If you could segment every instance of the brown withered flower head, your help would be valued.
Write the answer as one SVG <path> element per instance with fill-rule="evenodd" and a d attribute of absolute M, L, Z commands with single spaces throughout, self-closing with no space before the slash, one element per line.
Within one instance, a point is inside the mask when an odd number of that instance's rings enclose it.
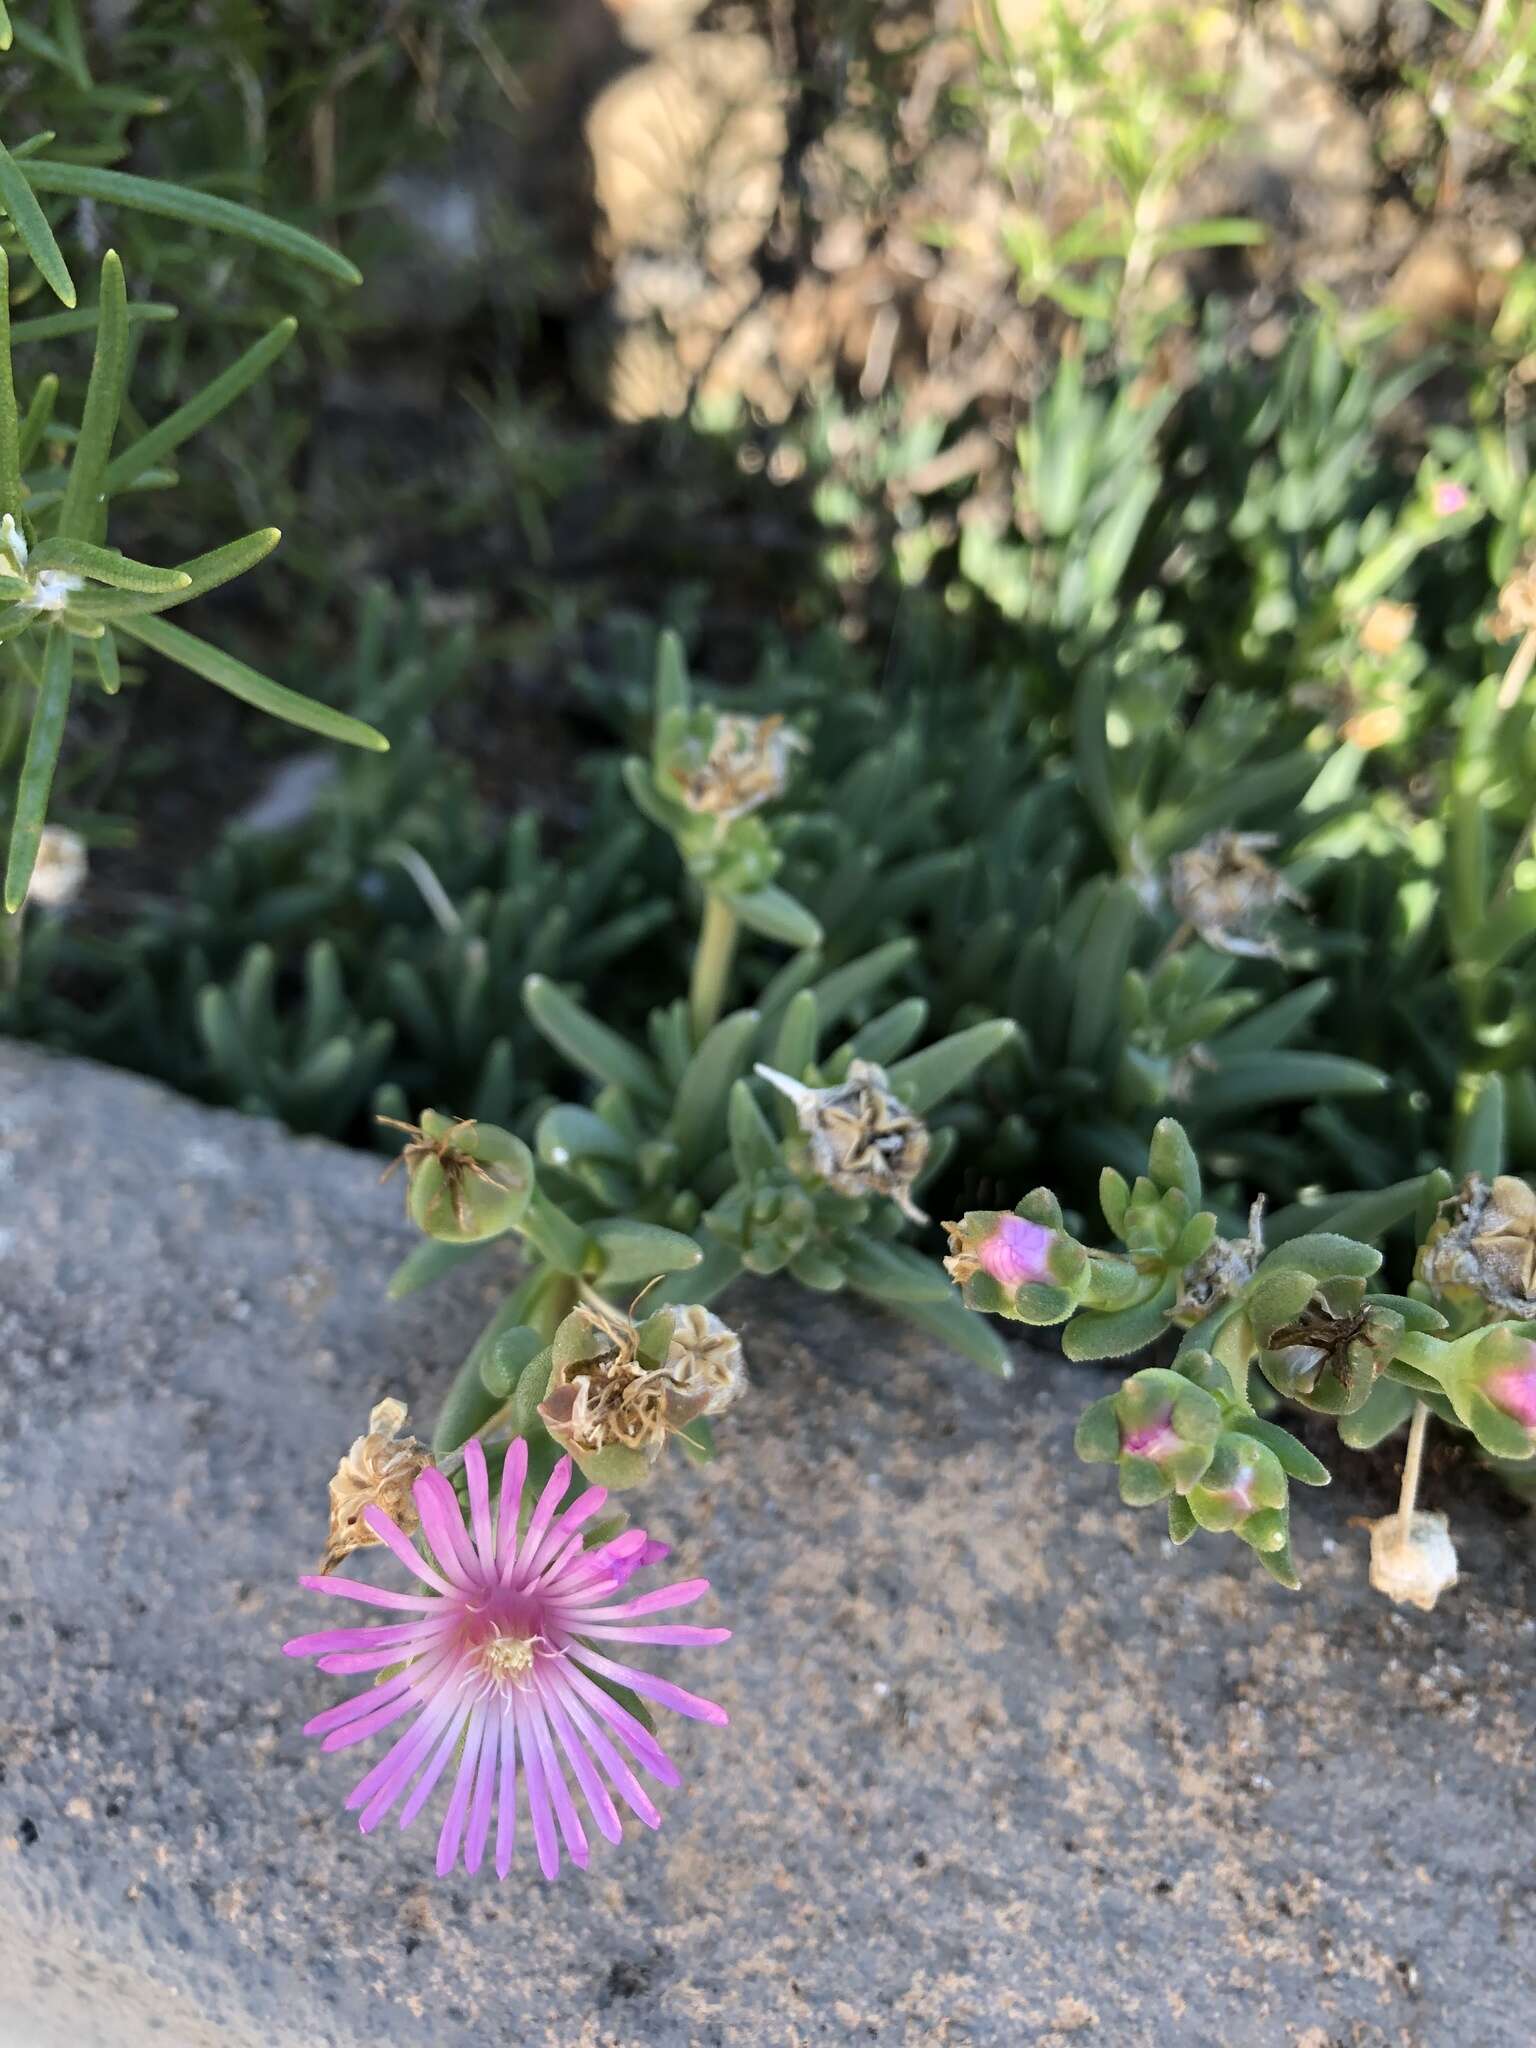
<path fill-rule="evenodd" d="M 931 1143 L 927 1126 L 892 1093 L 884 1070 L 870 1061 L 852 1059 L 843 1083 L 818 1090 L 760 1063 L 754 1069 L 792 1101 L 800 1128 L 807 1138 L 811 1166 L 836 1192 L 852 1197 L 888 1196 L 913 1222 L 927 1219 L 911 1198 L 911 1187 L 926 1162 Z"/>
<path fill-rule="evenodd" d="M 665 1360 L 665 1371 L 682 1390 L 707 1397 L 703 1413 L 712 1417 L 730 1407 L 747 1386 L 744 1350 L 739 1336 L 716 1314 L 702 1305 L 689 1305 L 673 1310 L 673 1330 Z"/>
<path fill-rule="evenodd" d="M 1167 1312 L 1170 1321 L 1186 1329 L 1193 1326 L 1218 1306 L 1236 1295 L 1252 1278 L 1263 1253 L 1262 1219 L 1266 1200 L 1261 1194 L 1251 1206 L 1246 1237 L 1231 1240 L 1216 1237 L 1204 1253 L 1190 1263 L 1181 1275 L 1179 1297 Z"/>
<path fill-rule="evenodd" d="M 400 1400 L 386 1397 L 371 1410 L 367 1433 L 358 1437 L 342 1459 L 329 1487 L 330 1519 L 328 1543 L 319 1567 L 321 1575 L 330 1573 L 351 1553 L 380 1541 L 362 1519 L 363 1509 L 374 1504 L 390 1517 L 408 1536 L 414 1533 L 419 1519 L 411 1493 L 416 1478 L 432 1461 L 427 1446 L 402 1434 L 408 1410 Z"/>
<path fill-rule="evenodd" d="M 1417 1260 L 1416 1277 L 1438 1295 L 1466 1299 L 1478 1297 L 1504 1315 L 1520 1321 L 1536 1318 L 1536 1196 L 1524 1180 L 1501 1174 L 1490 1182 L 1471 1174 L 1458 1192 L 1444 1203 Z"/>
<path fill-rule="evenodd" d="M 1502 642 L 1519 639 L 1536 628 L 1536 556 L 1531 556 L 1520 564 L 1505 581 L 1499 592 L 1497 608 L 1488 620 L 1489 629 L 1495 639 Z"/>
<path fill-rule="evenodd" d="M 649 1363 L 640 1351 L 640 1331 L 631 1317 L 601 1304 L 582 1304 L 572 1313 L 601 1339 L 591 1354 L 556 1365 L 539 1413 L 553 1438 L 580 1460 L 614 1448 L 638 1452 L 654 1462 L 667 1440 L 703 1416 L 718 1413 L 735 1399 L 746 1383 L 740 1342 L 720 1319 L 701 1307 L 676 1308 L 666 1354 L 659 1363 Z"/>
<path fill-rule="evenodd" d="M 684 757 L 674 769 L 679 799 L 689 810 L 715 816 L 726 823 L 746 815 L 782 794 L 787 784 L 791 755 L 806 748 L 806 741 L 777 715 L 760 719 L 724 712 L 717 717 L 708 750 L 701 759 Z"/>
<path fill-rule="evenodd" d="M 1221 831 L 1173 857 L 1169 864 L 1168 891 L 1176 915 L 1214 950 L 1245 958 L 1276 958 L 1279 952 L 1264 928 L 1281 903 L 1303 906 L 1306 900 L 1263 856 L 1277 842 L 1274 835 Z"/>

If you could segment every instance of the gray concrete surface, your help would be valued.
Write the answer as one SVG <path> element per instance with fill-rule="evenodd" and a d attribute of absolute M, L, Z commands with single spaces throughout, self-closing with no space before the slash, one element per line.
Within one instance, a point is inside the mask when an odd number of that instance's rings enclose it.
<path fill-rule="evenodd" d="M 1288 1597 L 1214 1539 L 1168 1555 L 1155 1518 L 1121 1511 L 1103 1472 L 1072 1461 L 1071 1421 L 1096 1376 L 1043 1359 L 1000 1388 L 873 1314 L 775 1287 L 739 1293 L 757 1387 L 721 1430 L 725 1455 L 704 1475 L 677 1466 L 650 1492 L 647 1522 L 714 1583 L 731 1646 L 654 1658 L 730 1707 L 732 1730 L 673 1724 L 685 1787 L 662 1798 L 667 1821 L 547 1888 L 522 1860 L 510 1882 L 433 1880 L 431 1827 L 361 1839 L 341 1806 L 356 1759 L 322 1756 L 299 1732 L 339 1683 L 278 1655 L 286 1635 L 342 1618 L 294 1587 L 322 1546 L 328 1474 L 377 1396 L 398 1390 L 426 1414 L 485 1305 L 478 1272 L 393 1308 L 382 1282 L 409 1237 L 370 1160 L 179 1101 L 138 1080 L 0 1045 L 0 2040 L 6 2048 L 541 2048 L 708 2048 L 708 2044 L 1175 2044 L 1187 2048 L 1526 2048 L 1536 2028 L 1536 1834 L 1531 1827 L 1536 1634 L 1530 1524 L 1507 1517 L 1481 1482 L 1455 1481 L 1465 1582 L 1434 1616 L 1400 1615 L 1366 1590 L 1359 1514 L 1383 1511 L 1389 1475 L 1364 1465 L 1306 1505 L 1298 1540 L 1306 1590 Z"/>

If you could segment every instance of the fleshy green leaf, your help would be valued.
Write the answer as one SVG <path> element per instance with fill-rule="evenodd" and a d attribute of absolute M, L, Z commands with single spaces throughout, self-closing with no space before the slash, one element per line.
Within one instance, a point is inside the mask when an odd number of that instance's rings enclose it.
<path fill-rule="evenodd" d="M 614 1086 L 655 1102 L 664 1092 L 655 1064 L 628 1041 L 585 1010 L 554 983 L 542 975 L 530 975 L 523 983 L 523 1002 L 528 1015 L 540 1033 L 576 1067 L 600 1083 Z"/>
<path fill-rule="evenodd" d="M 892 1092 L 917 1115 L 922 1117 L 962 1086 L 988 1060 L 1018 1036 L 1018 1027 L 1009 1019 L 994 1019 L 954 1034 L 897 1063 L 889 1070 L 888 1079 Z"/>

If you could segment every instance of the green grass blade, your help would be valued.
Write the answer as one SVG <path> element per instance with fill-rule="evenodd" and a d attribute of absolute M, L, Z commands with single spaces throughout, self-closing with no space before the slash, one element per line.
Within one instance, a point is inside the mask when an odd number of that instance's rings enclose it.
<path fill-rule="evenodd" d="M 48 222 L 25 175 L 5 148 L 0 143 L 0 205 L 9 216 L 20 240 L 45 280 L 64 304 L 72 309 L 76 303 L 76 289 Z"/>
<path fill-rule="evenodd" d="M 197 432 L 257 380 L 286 349 L 297 330 L 297 322 L 292 317 L 283 319 L 200 392 L 127 447 L 109 466 L 105 480 L 108 491 L 121 488 Z"/>
<path fill-rule="evenodd" d="M 109 248 L 101 265 L 100 312 L 94 355 L 81 423 L 58 519 L 59 536 L 88 541 L 97 541 L 105 525 L 103 483 L 118 419 L 127 372 L 128 336 L 125 283 L 120 258 Z"/>
<path fill-rule="evenodd" d="M 183 186 L 97 167 L 49 160 L 28 163 L 24 177 L 34 189 L 128 206 L 248 240 L 314 268 L 340 282 L 353 285 L 361 283 L 361 273 L 348 260 L 310 234 L 236 203 Z M 9 205 L 0 186 L 0 202 Z"/>
<path fill-rule="evenodd" d="M 20 428 L 19 439 L 19 461 L 23 470 L 36 454 L 52 418 L 59 387 L 59 378 L 53 373 L 48 373 L 40 379 Z"/>
<path fill-rule="evenodd" d="M 17 790 L 5 885 L 5 909 L 14 914 L 25 902 L 37 857 L 48 801 L 68 716 L 73 663 L 73 642 L 61 626 L 49 630 L 44 652 L 42 679 Z"/>
<path fill-rule="evenodd" d="M 118 630 L 271 716 L 337 741 L 372 751 L 388 751 L 389 741 L 372 727 L 291 690 L 204 641 L 167 622 L 145 616 L 122 621 Z"/>
<path fill-rule="evenodd" d="M 92 306 L 62 313 L 38 316 L 16 323 L 12 329 L 12 343 L 46 342 L 93 330 L 98 324 L 100 308 Z M 171 304 L 152 300 L 131 304 L 126 308 L 129 325 L 166 322 L 178 318 L 178 308 Z"/>
<path fill-rule="evenodd" d="M 190 579 L 186 585 L 166 595 L 147 597 L 124 591 L 84 591 L 71 602 L 70 610 L 93 620 L 146 616 L 197 597 L 258 565 L 275 546 L 281 535 L 278 528 L 264 528 L 175 567 Z"/>
<path fill-rule="evenodd" d="M 31 567 L 37 570 L 54 569 L 86 576 L 118 589 L 155 595 L 186 592 L 192 580 L 184 569 L 158 567 L 134 561 L 116 550 L 60 536 L 42 541 L 32 552 Z"/>
<path fill-rule="evenodd" d="M 9 264 L 4 252 L 0 248 L 0 516 L 7 512 L 19 518 L 22 504 L 20 442 L 21 430 L 14 389 L 9 311 Z"/>

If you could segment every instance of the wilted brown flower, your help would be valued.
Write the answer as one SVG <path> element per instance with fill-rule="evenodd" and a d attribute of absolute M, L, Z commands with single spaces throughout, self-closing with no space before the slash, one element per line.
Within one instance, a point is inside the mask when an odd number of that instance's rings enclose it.
<path fill-rule="evenodd" d="M 729 712 L 717 716 L 708 750 L 701 759 L 683 757 L 673 769 L 680 800 L 688 809 L 730 821 L 744 816 L 780 795 L 786 787 L 791 754 L 804 749 L 807 743 L 777 715 L 758 720 Z"/>
<path fill-rule="evenodd" d="M 1524 1180 L 1504 1174 L 1489 1182 L 1473 1174 L 1445 1204 L 1419 1255 L 1415 1276 L 1440 1295 L 1475 1295 L 1512 1319 L 1536 1319 L 1536 1196 Z"/>
<path fill-rule="evenodd" d="M 1417 618 L 1413 605 L 1383 599 L 1372 606 L 1361 625 L 1359 636 L 1361 647 L 1374 655 L 1386 657 L 1400 650 L 1413 631 Z"/>
<path fill-rule="evenodd" d="M 367 1433 L 355 1439 L 330 1483 L 330 1523 L 328 1544 L 318 1570 L 328 1575 L 352 1552 L 380 1541 L 362 1520 L 363 1509 L 370 1505 L 379 1507 L 408 1535 L 413 1534 L 419 1521 L 411 1492 L 416 1478 L 432 1461 L 427 1447 L 414 1439 L 400 1436 L 408 1414 L 404 1403 L 388 1397 L 372 1409 Z"/>
<path fill-rule="evenodd" d="M 1488 621 L 1489 629 L 1495 639 L 1502 642 L 1518 639 L 1536 629 L 1536 557 L 1529 557 L 1512 572 L 1500 589 L 1497 608 Z"/>
<path fill-rule="evenodd" d="M 1250 1281 L 1263 1254 L 1262 1219 L 1266 1200 L 1261 1194 L 1250 1207 L 1247 1237 L 1235 1239 L 1216 1238 L 1205 1252 L 1187 1266 L 1181 1277 L 1179 1298 L 1168 1311 L 1169 1320 L 1188 1329 L 1222 1303 L 1232 1298 Z"/>
<path fill-rule="evenodd" d="M 572 1313 L 600 1339 L 590 1354 L 561 1361 L 559 1344 L 548 1391 L 538 1411 L 553 1438 L 580 1460 L 616 1448 L 637 1452 L 654 1461 L 668 1437 L 729 1403 L 744 1381 L 739 1341 L 736 1345 L 735 1382 L 731 1384 L 727 1340 L 736 1341 L 725 1325 L 702 1309 L 676 1311 L 667 1353 L 660 1364 L 649 1364 L 640 1352 L 640 1330 L 631 1318 L 602 1304 L 581 1304 Z M 688 1317 L 706 1319 L 696 1327 Z"/>
<path fill-rule="evenodd" d="M 1222 831 L 1173 857 L 1169 865 L 1169 895 L 1177 915 L 1216 951 L 1249 958 L 1277 958 L 1277 949 L 1263 933 L 1264 924 L 1282 902 L 1301 906 L 1306 900 L 1262 855 L 1277 842 L 1274 835 Z"/>
<path fill-rule="evenodd" d="M 810 1161 L 815 1171 L 838 1193 L 854 1197 L 887 1196 L 914 1222 L 927 1220 L 912 1200 L 910 1189 L 927 1159 L 931 1140 L 926 1125 L 891 1092 L 884 1070 L 870 1061 L 853 1059 L 843 1082 L 831 1088 L 814 1089 L 761 1063 L 754 1069 L 794 1103 L 798 1124 L 809 1140 Z"/>

